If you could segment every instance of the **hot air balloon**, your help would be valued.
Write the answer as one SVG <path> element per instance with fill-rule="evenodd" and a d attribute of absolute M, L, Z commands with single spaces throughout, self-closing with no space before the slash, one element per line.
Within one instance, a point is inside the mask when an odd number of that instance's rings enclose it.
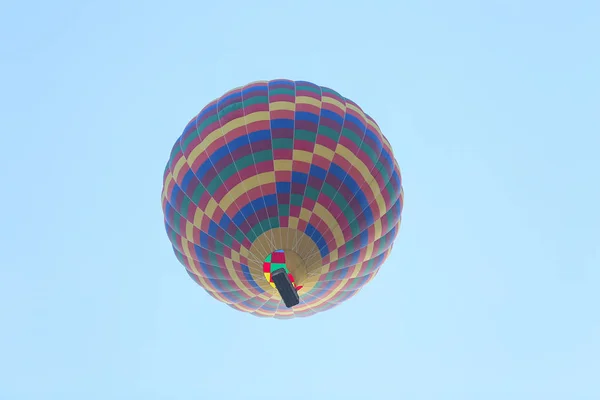
<path fill-rule="evenodd" d="M 331 89 L 310 82 L 279 79 L 255 82 L 233 89 L 205 106 L 187 125 L 173 147 L 164 173 L 162 199 L 165 227 L 176 257 L 193 279 L 213 297 L 235 309 L 262 317 L 287 318 L 312 316 L 341 304 L 356 294 L 376 275 L 390 253 L 399 230 L 403 205 L 403 192 L 400 170 L 390 145 L 374 120 L 355 103 Z"/>

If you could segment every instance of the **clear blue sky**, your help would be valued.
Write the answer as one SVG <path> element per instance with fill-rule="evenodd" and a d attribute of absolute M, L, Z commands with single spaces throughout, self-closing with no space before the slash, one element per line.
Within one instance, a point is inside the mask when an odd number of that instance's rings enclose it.
<path fill-rule="evenodd" d="M 322 1 L 285 2 L 199 1 L 37 1 L 3 3 L 0 10 L 1 135 L 0 142 L 2 185 L 0 311 L 0 399 L 145 399 L 278 399 L 277 394 L 289 390 L 288 399 L 588 400 L 600 398 L 600 55 L 600 1 Z M 213 300 L 189 278 L 173 254 L 163 226 L 160 198 L 163 169 L 173 142 L 204 104 L 231 88 L 257 79 L 303 79 L 334 88 L 358 103 L 377 120 L 394 147 L 403 173 L 405 192 L 403 225 L 392 256 L 373 282 L 345 305 L 312 318 L 288 321 L 266 320 L 239 313 Z M 285 377 L 281 363 L 294 359 L 296 374 Z M 289 342 L 289 353 L 279 355 L 270 342 Z M 391 302 L 387 291 L 395 291 L 398 300 Z"/>

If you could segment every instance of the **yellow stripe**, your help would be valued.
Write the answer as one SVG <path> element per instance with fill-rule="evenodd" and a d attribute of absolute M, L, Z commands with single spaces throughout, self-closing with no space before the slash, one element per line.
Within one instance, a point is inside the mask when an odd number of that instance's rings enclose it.
<path fill-rule="evenodd" d="M 333 150 L 330 149 L 319 144 L 315 144 L 315 148 L 314 153 L 322 157 L 323 157 L 331 162 L 333 159 L 335 154 Z"/>
<path fill-rule="evenodd" d="M 173 177 L 171 173 L 172 172 L 169 172 L 166 177 L 163 187 L 163 195 L 162 193 L 163 199 L 167 199 L 169 197 L 169 193 L 168 192 L 170 183 L 173 181 Z"/>
<path fill-rule="evenodd" d="M 382 224 L 381 219 L 377 219 L 374 224 L 374 237 L 377 238 L 381 237 L 382 231 Z"/>
<path fill-rule="evenodd" d="M 225 262 L 226 268 L 229 273 L 229 274 L 236 284 L 238 289 L 242 291 L 251 298 L 255 296 L 255 294 L 247 288 L 247 287 L 239 278 L 236 272 L 231 259 L 225 258 Z"/>
<path fill-rule="evenodd" d="M 327 296 L 322 298 L 318 298 L 313 295 L 308 295 L 315 299 L 307 304 L 306 306 L 300 307 L 300 305 L 295 307 L 300 311 L 304 311 L 310 308 L 314 308 L 318 307 L 327 302 L 339 293 L 342 287 L 347 283 L 349 279 L 345 278 L 338 283 L 333 291 Z"/>
<path fill-rule="evenodd" d="M 331 262 L 335 261 L 339 259 L 339 255 L 338 248 L 337 248 L 332 251 L 331 251 L 329 255 L 330 257 L 330 262 Z M 327 271 L 328 273 L 328 268 Z"/>
<path fill-rule="evenodd" d="M 260 121 L 269 121 L 270 119 L 270 115 L 269 111 L 258 111 L 253 113 L 252 113 L 245 116 L 246 123 L 248 123 L 248 124 Z"/>
<path fill-rule="evenodd" d="M 243 116 L 234 119 L 228 122 L 224 125 L 222 127 L 222 136 L 224 136 L 228 134 L 233 130 L 241 127 L 245 125 L 245 120 Z"/>
<path fill-rule="evenodd" d="M 280 308 L 277 312 L 278 315 L 289 316 L 293 315 L 294 313 L 293 309 L 282 309 Z"/>
<path fill-rule="evenodd" d="M 234 281 L 239 289 L 240 289 L 246 294 L 251 297 L 255 296 L 241 281 L 236 273 L 231 259 L 227 258 L 224 258 L 226 267 L 231 277 Z M 194 243 L 193 232 L 193 224 L 186 220 L 186 238 L 181 238 L 190 243 Z M 195 275 L 201 276 L 199 272 L 195 268 Z M 237 252 L 232 250 L 232 259 Z M 184 249 L 188 250 L 187 245 Z M 239 261 L 239 254 L 238 259 Z"/>
<path fill-rule="evenodd" d="M 244 304 L 238 303 L 232 303 L 232 306 L 237 309 L 244 312 L 250 313 L 254 311 L 254 310 L 247 306 L 242 305 Z"/>
<path fill-rule="evenodd" d="M 199 208 L 196 208 L 194 216 L 194 219 L 193 224 L 200 229 L 201 229 L 202 220 L 204 216 L 204 212 Z"/>
<path fill-rule="evenodd" d="M 379 130 L 379 128 L 375 120 L 369 116 L 365 115 L 370 130 Z"/>
<path fill-rule="evenodd" d="M 391 144 L 387 138 L 383 135 L 382 134 L 382 138 L 385 146 L 390 153 L 392 152 Z"/>
<path fill-rule="evenodd" d="M 293 163 L 292 160 L 274 160 L 274 169 L 276 172 L 279 171 L 292 171 L 292 167 Z"/>
<path fill-rule="evenodd" d="M 298 150 L 294 149 L 293 152 L 293 160 L 306 162 L 307 163 L 312 163 L 312 159 L 313 153 L 302 150 Z"/>
<path fill-rule="evenodd" d="M 369 259 L 373 258 L 374 246 L 374 242 L 368 244 L 365 251 L 365 255 L 363 259 L 364 260 L 371 260 Z"/>
<path fill-rule="evenodd" d="M 334 290 L 327 296 L 321 298 L 313 303 L 313 305 L 318 307 L 327 302 L 338 294 L 342 289 L 350 280 L 350 278 L 345 278 L 341 280 L 340 280 L 338 284 L 336 285 Z"/>
<path fill-rule="evenodd" d="M 276 102 L 270 103 L 269 107 L 270 111 L 276 111 L 281 110 L 294 111 L 295 109 L 295 104 L 294 102 L 284 101 L 280 101 Z"/>
<path fill-rule="evenodd" d="M 190 221 L 186 221 L 186 236 L 187 240 L 200 246 L 200 244 L 194 242 L 193 231 L 193 227 L 200 229 L 202 224 L 202 219 L 204 215 L 200 208 L 196 208 L 194 216 L 194 220 L 192 224 Z M 236 262 L 240 263 L 240 255 L 236 250 L 231 249 L 231 259 Z"/>
<path fill-rule="evenodd" d="M 350 279 L 356 279 L 359 273 L 362 269 L 366 262 L 361 262 L 359 263 L 354 265 L 354 270 L 352 270 L 352 272 L 350 276 Z"/>
<path fill-rule="evenodd" d="M 194 230 L 193 232 L 194 225 L 188 221 L 186 219 L 186 239 L 190 242 L 194 243 L 194 235 L 193 237 Z"/>
<path fill-rule="evenodd" d="M 363 120 L 361 122 L 365 121 L 366 119 L 364 112 L 358 107 L 353 104 L 349 103 L 348 102 L 347 107 L 350 109 L 354 111 L 360 116 L 361 116 Z"/>
<path fill-rule="evenodd" d="M 244 193 L 248 191 L 261 185 L 267 184 L 275 182 L 275 174 L 272 170 L 258 175 L 253 176 L 241 182 L 231 189 L 228 193 L 221 201 L 219 205 L 223 210 L 227 210 L 231 205 L 235 201 Z M 209 215 L 208 211 L 206 215 Z"/>
<path fill-rule="evenodd" d="M 305 208 L 301 208 L 300 213 L 300 220 L 302 220 L 309 223 L 310 217 L 312 214 L 310 211 Z"/>
<path fill-rule="evenodd" d="M 207 282 L 197 269 L 195 265 L 195 262 L 189 251 L 188 242 L 185 238 L 182 238 L 182 246 L 188 262 L 188 266 L 192 267 L 194 274 L 200 281 L 202 287 L 206 290 L 211 292 L 221 301 L 227 304 L 231 304 L 231 302 L 224 298 L 217 292 Z"/>
<path fill-rule="evenodd" d="M 207 206 L 205 208 L 204 212 L 207 217 L 211 219 L 213 219 L 213 216 L 215 211 L 218 206 L 217 202 L 211 197 L 208 202 Z"/>
<path fill-rule="evenodd" d="M 323 96 L 322 101 L 324 103 L 332 104 L 338 107 L 343 111 L 341 112 L 345 112 L 346 108 L 345 104 L 331 97 Z"/>
<path fill-rule="evenodd" d="M 296 103 L 299 104 L 307 104 L 312 105 L 319 108 L 321 107 L 321 101 L 312 97 L 308 96 L 297 96 L 296 99 Z"/>
<path fill-rule="evenodd" d="M 183 166 L 186 162 L 186 159 L 184 155 L 182 153 L 182 155 L 176 164 L 172 171 L 172 173 L 176 181 L 178 181 L 179 174 Z"/>
<path fill-rule="evenodd" d="M 384 135 L 383 135 L 381 130 L 378 125 L 377 125 L 373 119 L 368 118 L 369 126 L 374 133 L 380 138 L 384 138 Z"/>
<path fill-rule="evenodd" d="M 259 315 L 266 316 L 271 316 L 275 314 L 277 312 L 271 311 L 265 311 L 261 309 L 258 309 L 253 312 Z"/>
<path fill-rule="evenodd" d="M 211 132 L 191 151 L 188 157 L 188 161 L 189 165 L 193 165 L 201 154 L 214 142 L 223 135 L 222 134 L 220 126 Z M 245 123 L 250 123 L 258 121 L 264 121 L 269 120 L 269 111 L 259 111 L 245 116 L 245 118 L 238 118 L 230 122 L 223 127 L 224 131 L 238 124 L 241 126 Z"/>
<path fill-rule="evenodd" d="M 324 206 L 319 203 L 316 203 L 314 209 L 314 214 L 321 218 L 324 223 L 330 228 L 333 234 L 335 240 L 335 244 L 336 248 L 342 245 L 344 241 L 343 233 L 340 228 L 339 224 L 335 218 Z M 326 238 L 326 242 L 330 240 L 330 238 Z"/>
<path fill-rule="evenodd" d="M 379 194 L 381 194 L 381 190 L 378 185 L 373 176 L 369 171 L 366 165 L 351 151 L 346 147 L 340 144 L 338 144 L 336 152 L 345 159 L 357 169 L 361 175 L 364 183 L 365 182 L 368 184 L 371 190 L 379 209 L 379 215 L 383 215 L 386 210 L 385 203 L 383 199 Z"/>

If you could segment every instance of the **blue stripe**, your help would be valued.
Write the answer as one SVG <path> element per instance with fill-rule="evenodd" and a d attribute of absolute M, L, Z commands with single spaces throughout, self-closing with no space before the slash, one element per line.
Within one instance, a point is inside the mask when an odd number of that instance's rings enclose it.
<path fill-rule="evenodd" d="M 346 121 L 352 122 L 354 124 L 358 127 L 363 135 L 364 137 L 364 133 L 366 129 L 366 128 L 365 124 L 358 118 L 355 116 L 351 114 L 346 114 Z M 353 133 L 358 134 L 360 137 L 360 133 L 354 132 L 353 130 Z"/>
<path fill-rule="evenodd" d="M 227 231 L 232 221 L 226 214 L 223 214 L 223 215 L 220 221 L 218 222 L 220 227 L 225 231 Z"/>
<path fill-rule="evenodd" d="M 182 181 L 181 188 L 183 191 L 187 193 L 188 186 L 191 181 L 195 178 L 193 171 L 190 169 L 189 168 L 187 172 L 186 172 Z"/>
<path fill-rule="evenodd" d="M 341 181 L 343 182 L 344 179 L 347 174 L 340 166 L 335 163 L 331 163 L 330 168 L 330 173 L 331 173 Z"/>
<path fill-rule="evenodd" d="M 343 117 L 342 117 L 337 113 L 333 111 L 324 109 L 321 109 L 321 117 L 324 117 L 334 121 L 340 125 L 341 126 L 343 125 L 344 119 Z"/>
<path fill-rule="evenodd" d="M 213 167 L 208 160 L 199 166 L 200 167 L 196 170 L 195 175 L 199 178 L 197 179 L 202 180 L 204 176 L 209 170 L 213 169 Z"/>
<path fill-rule="evenodd" d="M 306 184 L 308 180 L 308 176 L 307 174 L 293 171 L 292 174 L 292 183 L 305 184 Z"/>
<path fill-rule="evenodd" d="M 326 176 L 327 172 L 326 170 L 316 165 L 312 164 L 309 171 L 309 175 L 312 176 L 316 177 L 323 181 L 324 181 Z"/>
<path fill-rule="evenodd" d="M 209 227 L 208 234 L 214 238 L 216 238 L 217 234 L 217 233 L 220 229 L 220 228 L 215 221 L 211 220 L 209 224 Z"/>
<path fill-rule="evenodd" d="M 200 241 L 199 245 L 204 248 L 209 249 L 210 247 L 210 243 L 211 237 L 206 233 L 202 231 L 200 231 Z"/>
<path fill-rule="evenodd" d="M 314 114 L 314 113 L 302 111 L 296 111 L 295 114 L 295 119 L 298 121 L 309 121 L 318 124 L 319 120 L 319 115 Z"/>
<path fill-rule="evenodd" d="M 249 95 L 255 93 L 253 92 L 265 91 L 267 90 L 267 86 L 264 84 L 260 84 L 260 85 L 252 87 L 242 89 L 242 95 Z M 242 96 L 246 98 L 249 96 Z"/>
<path fill-rule="evenodd" d="M 212 165 L 216 165 L 219 161 L 225 157 L 230 154 L 230 152 L 226 145 L 225 145 L 213 152 L 205 163 L 211 161 Z"/>
<path fill-rule="evenodd" d="M 242 102 L 241 95 L 238 90 L 233 92 L 228 95 L 220 98 L 219 99 L 217 103 L 218 110 L 222 110 L 222 107 L 226 107 L 233 104 Z"/>
<path fill-rule="evenodd" d="M 294 127 L 294 123 L 295 123 L 293 119 L 272 119 L 270 122 L 272 130 L 273 129 L 285 129 L 285 128 L 289 129 L 293 129 Z"/>
<path fill-rule="evenodd" d="M 291 191 L 291 183 L 289 182 L 276 182 L 276 191 L 279 193 L 290 193 Z"/>
<path fill-rule="evenodd" d="M 246 279 L 247 282 L 251 284 L 252 287 L 260 293 L 263 293 L 264 291 L 255 281 L 247 265 L 240 263 L 241 269 L 243 274 Z"/>
<path fill-rule="evenodd" d="M 327 243 L 321 233 L 315 229 L 315 228 L 312 224 L 308 223 L 305 231 L 306 235 L 310 237 L 315 243 L 319 249 L 322 257 L 325 257 L 329 252 Z"/>
<path fill-rule="evenodd" d="M 252 201 L 246 205 L 234 216 L 233 221 L 239 227 L 249 216 L 253 215 L 256 211 L 264 209 L 264 208 L 277 205 L 277 198 L 276 194 L 273 194 L 261 197 L 260 197 Z"/>
<path fill-rule="evenodd" d="M 250 143 L 249 139 L 247 135 L 243 135 L 239 137 L 228 143 L 229 148 L 231 152 L 232 153 L 240 148 L 245 147 L 243 146 L 248 146 Z"/>
<path fill-rule="evenodd" d="M 289 88 L 294 88 L 295 83 L 293 81 L 281 79 L 277 79 L 269 81 L 269 87 L 278 86 L 286 86 Z"/>
<path fill-rule="evenodd" d="M 381 154 L 381 152 L 383 148 L 383 144 L 379 138 L 374 132 L 369 129 L 367 129 L 365 137 L 370 139 L 377 147 L 374 150 L 376 154 Z"/>
<path fill-rule="evenodd" d="M 249 133 L 248 138 L 249 138 L 249 142 L 252 143 L 265 140 L 271 140 L 271 134 L 270 130 L 259 130 Z"/>

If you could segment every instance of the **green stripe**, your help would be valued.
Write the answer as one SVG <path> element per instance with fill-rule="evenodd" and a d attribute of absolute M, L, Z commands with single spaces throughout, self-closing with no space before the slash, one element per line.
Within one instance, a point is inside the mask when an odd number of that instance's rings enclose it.
<path fill-rule="evenodd" d="M 364 153 L 371 161 L 374 166 L 377 162 L 379 157 L 379 155 L 376 150 L 371 147 L 367 142 L 363 141 L 363 142 L 360 148 Z"/>
<path fill-rule="evenodd" d="M 255 96 L 243 100 L 244 109 L 245 108 L 253 105 L 260 104 L 264 104 L 268 103 L 268 97 L 266 96 Z"/>
<path fill-rule="evenodd" d="M 234 161 L 235 165 L 236 166 L 238 171 L 242 171 L 244 169 L 253 165 L 254 165 L 254 156 L 253 154 L 249 154 Z"/>
<path fill-rule="evenodd" d="M 291 205 L 297 206 L 301 207 L 303 203 L 303 195 L 297 194 L 291 194 Z"/>
<path fill-rule="evenodd" d="M 261 235 L 272 228 L 279 228 L 279 217 L 271 217 L 273 218 L 266 219 L 260 222 L 251 228 L 250 232 L 246 235 L 251 242 L 253 242 Z"/>
<path fill-rule="evenodd" d="M 255 162 L 257 164 L 261 162 L 270 161 L 274 160 L 273 159 L 273 155 L 272 150 L 264 150 L 253 154 L 255 155 L 254 156 Z"/>
<path fill-rule="evenodd" d="M 360 147 L 363 138 L 357 134 L 353 131 L 347 128 L 343 128 L 342 131 L 342 136 L 349 139 L 350 140 L 358 147 Z"/>
<path fill-rule="evenodd" d="M 177 258 L 181 264 L 186 265 L 186 261 L 185 257 L 179 250 L 175 249 L 175 254 Z"/>
<path fill-rule="evenodd" d="M 363 273 L 367 275 L 372 273 L 376 271 L 377 270 L 373 267 L 376 265 L 375 262 L 375 258 L 371 258 L 368 262 Z"/>
<path fill-rule="evenodd" d="M 330 184 L 324 183 L 322 190 L 323 193 L 333 199 L 333 202 L 338 206 L 349 223 L 349 226 L 352 232 L 353 236 L 360 233 L 359 226 L 357 221 L 355 221 L 356 215 L 351 207 L 348 206 L 348 202 L 345 200 L 343 196 L 339 195 L 339 191 L 335 190 Z"/>
<path fill-rule="evenodd" d="M 318 87 L 304 85 L 298 84 L 296 86 L 297 91 L 298 90 L 309 91 L 318 94 L 320 97 L 321 93 L 321 89 Z"/>
<path fill-rule="evenodd" d="M 174 230 L 181 236 L 184 236 L 181 231 L 180 222 L 181 218 L 173 218 L 173 220 L 171 220 L 171 225 Z M 176 215 L 180 216 L 179 211 L 177 211 Z"/>
<path fill-rule="evenodd" d="M 196 131 L 197 131 L 199 135 L 205 128 L 214 123 L 217 122 L 218 119 L 217 114 L 216 114 L 209 117 L 205 120 L 197 127 Z M 192 137 L 195 135 L 191 135 Z"/>
<path fill-rule="evenodd" d="M 224 246 L 228 247 L 232 247 L 234 240 L 234 239 L 229 233 L 225 232 L 225 236 L 223 242 Z"/>
<path fill-rule="evenodd" d="M 192 199 L 193 203 L 197 205 L 199 202 L 202 196 L 205 192 L 205 190 L 202 184 L 199 184 L 194 191 L 194 192 L 192 195 Z"/>
<path fill-rule="evenodd" d="M 294 96 L 296 94 L 295 93 L 294 89 L 284 88 L 276 88 L 274 89 L 269 89 L 269 96 L 285 94 L 286 95 L 290 95 Z"/>
<path fill-rule="evenodd" d="M 342 102 L 345 102 L 344 98 L 341 94 L 334 90 L 329 88 L 323 87 L 321 87 L 322 92 L 325 93 L 332 94 L 333 96 L 338 98 L 342 100 Z"/>
<path fill-rule="evenodd" d="M 318 134 L 325 136 L 331 139 L 335 142 L 337 143 L 338 142 L 341 135 L 340 132 L 338 132 L 331 128 L 323 125 L 319 125 L 318 130 Z"/>
<path fill-rule="evenodd" d="M 301 129 L 296 129 L 294 133 L 294 139 L 299 139 L 304 140 L 310 142 L 316 143 L 316 133 Z"/>
<path fill-rule="evenodd" d="M 173 244 L 177 243 L 178 239 L 177 239 L 179 235 L 174 229 L 170 231 L 171 241 Z"/>
<path fill-rule="evenodd" d="M 243 242 L 245 238 L 245 234 L 244 236 L 243 232 L 239 229 L 238 228 L 235 234 L 235 238 L 239 243 L 243 243 Z"/>
<path fill-rule="evenodd" d="M 293 138 L 278 138 L 272 140 L 273 149 L 293 149 Z"/>
<path fill-rule="evenodd" d="M 218 254 L 222 256 L 223 256 L 225 247 L 224 244 L 219 241 L 215 240 L 216 243 L 215 244 L 214 253 Z M 214 265 L 219 265 L 218 263 Z"/>
<path fill-rule="evenodd" d="M 278 212 L 280 216 L 289 216 L 290 214 L 290 206 L 286 204 L 280 204 L 278 207 Z"/>
<path fill-rule="evenodd" d="M 219 173 L 209 184 L 206 189 L 212 197 L 216 192 L 224 183 L 226 181 L 237 172 L 235 164 L 231 164 L 226 167 L 222 169 Z"/>
<path fill-rule="evenodd" d="M 319 191 L 311 186 L 306 186 L 305 191 L 305 196 L 312 200 L 313 200 L 316 202 L 320 193 Z"/>
<path fill-rule="evenodd" d="M 191 203 L 188 197 L 186 196 L 185 196 L 182 201 L 182 203 L 179 212 L 181 216 L 187 216 L 188 214 L 189 208 Z"/>
<path fill-rule="evenodd" d="M 351 255 L 355 250 L 355 246 L 354 243 L 356 238 L 353 239 L 347 242 L 345 247 L 346 249 L 347 254 Z"/>
<path fill-rule="evenodd" d="M 238 101 L 240 102 L 233 103 L 227 106 L 218 112 L 218 118 L 221 119 L 230 113 L 243 108 L 243 104 L 242 101 Z"/>

